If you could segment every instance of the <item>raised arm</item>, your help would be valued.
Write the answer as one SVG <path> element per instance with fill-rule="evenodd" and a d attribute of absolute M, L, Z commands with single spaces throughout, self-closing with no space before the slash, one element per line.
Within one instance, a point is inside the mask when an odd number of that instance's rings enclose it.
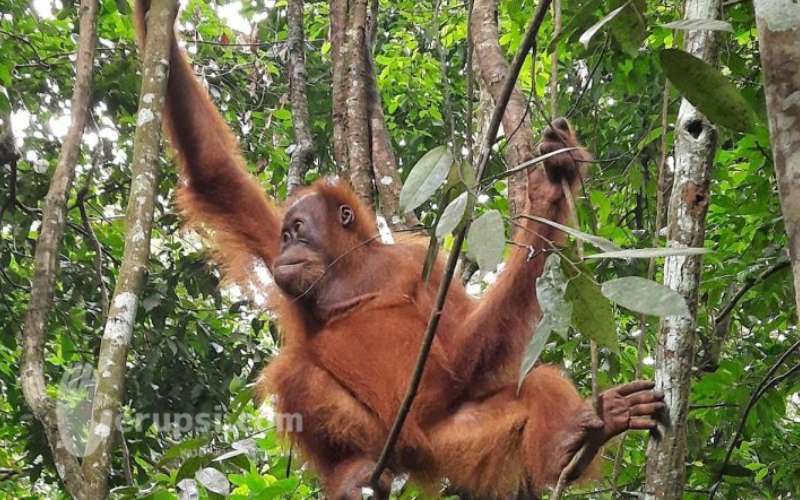
<path fill-rule="evenodd" d="M 270 269 L 280 246 L 280 216 L 253 176 L 247 172 L 236 141 L 203 87 L 194 75 L 188 59 L 172 37 L 170 71 L 164 117 L 166 129 L 178 159 L 184 181 L 178 191 L 178 206 L 189 224 L 200 224 L 209 229 L 216 259 L 224 269 L 227 278 L 237 281 L 245 281 L 250 272 L 253 257 L 262 258 Z M 149 0 L 137 0 L 135 14 L 139 44 L 143 50 L 145 38 L 145 18 L 150 4 Z"/>
<path fill-rule="evenodd" d="M 522 216 L 519 220 L 514 250 L 498 280 L 486 294 L 477 308 L 465 323 L 464 337 L 452 366 L 468 381 L 476 371 L 490 371 L 512 359 L 524 349 L 541 314 L 535 290 L 535 281 L 542 274 L 545 261 L 551 248 L 563 245 L 566 238 L 562 231 Z M 539 216 L 563 224 L 567 224 L 571 213 L 562 185 L 563 178 L 574 196 L 579 188 L 584 169 L 582 161 L 592 158 L 588 152 L 582 149 L 558 155 L 546 161 L 543 168 L 534 168 L 529 172 L 526 214 Z M 566 119 L 558 118 L 544 132 L 540 152 L 545 154 L 567 147 L 580 146 L 574 132 Z"/>

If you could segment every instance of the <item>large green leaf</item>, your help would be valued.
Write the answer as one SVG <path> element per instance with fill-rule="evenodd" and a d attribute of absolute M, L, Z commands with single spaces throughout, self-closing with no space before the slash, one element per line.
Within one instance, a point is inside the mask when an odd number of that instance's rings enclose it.
<path fill-rule="evenodd" d="M 553 332 L 566 337 L 572 314 L 572 305 L 564 300 L 568 284 L 561 268 L 561 262 L 558 254 L 551 254 L 546 261 L 542 275 L 536 281 L 537 294 L 542 312 L 542 317 L 534 332 L 533 337 L 526 348 L 520 368 L 518 379 L 518 392 L 524 380 L 535 364 Z"/>
<path fill-rule="evenodd" d="M 436 237 L 441 240 L 446 235 L 455 229 L 463 219 L 467 205 L 469 193 L 466 190 L 446 206 L 436 228 Z"/>
<path fill-rule="evenodd" d="M 611 303 L 603 294 L 600 288 L 590 277 L 586 268 L 581 265 L 577 270 L 572 264 L 566 263 L 561 267 L 569 279 L 564 298 L 572 305 L 571 325 L 581 334 L 595 341 L 598 345 L 606 347 L 615 352 L 619 353 L 619 344 L 613 316 L 613 309 Z"/>
<path fill-rule="evenodd" d="M 710 250 L 703 248 L 690 247 L 682 248 L 671 248 L 663 247 L 661 248 L 653 248 L 631 249 L 599 253 L 586 256 L 587 259 L 616 258 L 630 259 L 637 258 L 656 258 L 672 256 L 691 256 L 702 255 L 710 252 Z"/>
<path fill-rule="evenodd" d="M 471 224 L 467 238 L 468 248 L 468 255 L 476 261 L 482 273 L 493 271 L 501 261 L 505 244 L 505 236 L 503 220 L 498 210 L 489 210 Z"/>
<path fill-rule="evenodd" d="M 210 491 L 222 495 L 227 496 L 230 490 L 230 484 L 225 474 L 214 468 L 210 467 L 206 467 L 197 471 L 194 478 L 202 485 Z"/>
<path fill-rule="evenodd" d="M 165 451 L 161 458 L 157 463 L 158 466 L 161 466 L 192 451 L 197 450 L 206 445 L 210 440 L 210 438 L 206 436 L 189 439 L 174 446 Z"/>
<path fill-rule="evenodd" d="M 418 207 L 434 194 L 446 179 L 453 163 L 453 157 L 448 148 L 444 146 L 438 146 L 427 153 L 415 164 L 408 176 L 402 188 L 400 195 L 400 210 L 404 213 L 411 211 Z"/>
<path fill-rule="evenodd" d="M 640 313 L 662 317 L 672 315 L 689 315 L 689 310 L 683 297 L 675 291 L 661 284 L 640 277 L 630 276 L 603 282 L 602 287 L 602 293 L 610 300 L 626 308 Z"/>
<path fill-rule="evenodd" d="M 606 252 L 616 252 L 622 250 L 622 249 L 610 241 L 604 238 L 598 236 L 583 232 L 573 228 L 539 216 L 528 216 L 532 219 L 556 228 L 576 238 L 589 243 Z"/>
<path fill-rule="evenodd" d="M 579 41 L 586 47 L 588 47 L 590 41 L 599 30 L 623 11 L 631 2 L 628 0 L 622 5 L 611 11 L 588 29 L 580 36 Z"/>
<path fill-rule="evenodd" d="M 613 36 L 620 48 L 632 58 L 636 57 L 647 35 L 647 27 L 644 15 L 646 8 L 645 0 L 629 0 L 626 7 L 609 22 L 609 27 Z M 624 5 L 623 0 L 613 0 L 610 5 Z"/>
<path fill-rule="evenodd" d="M 718 31 L 733 32 L 733 29 L 730 23 L 716 19 L 684 19 L 660 25 L 666 28 L 686 31 L 699 30 Z"/>
<path fill-rule="evenodd" d="M 664 49 L 660 55 L 661 65 L 667 77 L 690 103 L 696 107 L 712 122 L 737 131 L 745 132 L 753 128 L 753 114 L 747 102 L 737 88 L 724 76 L 720 72 L 704 61 L 684 51 L 677 49 Z"/>

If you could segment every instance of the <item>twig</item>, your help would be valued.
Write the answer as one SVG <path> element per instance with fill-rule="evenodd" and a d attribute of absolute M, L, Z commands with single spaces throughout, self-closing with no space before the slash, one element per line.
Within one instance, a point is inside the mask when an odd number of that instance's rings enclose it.
<path fill-rule="evenodd" d="M 525 170 L 546 160 L 552 157 L 568 152 L 569 152 L 581 149 L 577 147 L 565 147 L 549 153 L 545 154 L 524 162 L 510 169 L 505 170 L 498 174 L 491 176 L 480 182 L 484 186 L 488 185 L 498 180 L 509 176 L 521 171 Z"/>
<path fill-rule="evenodd" d="M 125 478 L 126 484 L 130 487 L 133 483 L 132 471 L 131 464 L 131 457 L 129 449 L 125 435 L 121 425 L 118 434 L 123 455 L 123 470 Z"/>
<path fill-rule="evenodd" d="M 708 500 L 713 499 L 722 481 L 723 474 L 732 454 L 738 443 L 749 413 L 761 396 L 773 385 L 781 381 L 796 371 L 800 369 L 800 363 L 782 375 L 771 378 L 788 357 L 791 354 L 800 347 L 800 339 L 784 352 L 767 372 L 755 390 L 744 410 L 740 419 L 739 424 L 729 445 L 724 459 L 717 474 L 716 479 L 709 491 Z"/>
<path fill-rule="evenodd" d="M 714 320 L 713 324 L 717 324 L 726 319 L 731 313 L 741 298 L 751 289 L 755 286 L 764 281 L 773 274 L 790 266 L 790 261 L 787 257 L 774 264 L 757 276 L 750 276 L 732 298 L 729 302 L 724 305 Z"/>
<path fill-rule="evenodd" d="M 439 24 L 439 16 L 442 0 L 436 0 L 434 10 L 432 23 L 435 31 L 433 38 L 433 42 L 435 46 L 439 60 L 439 62 L 443 76 L 442 84 L 443 94 L 443 105 L 444 117 L 447 122 L 452 151 L 458 151 L 457 137 L 455 131 L 455 119 L 451 104 L 451 96 L 448 72 L 447 57 L 441 39 L 441 30 Z"/>
<path fill-rule="evenodd" d="M 104 274 L 103 249 L 92 228 L 85 207 L 85 200 L 94 176 L 101 162 L 101 151 L 105 148 L 110 145 L 102 140 L 97 146 L 94 154 L 93 163 L 90 170 L 87 174 L 83 185 L 77 194 L 76 199 L 76 203 L 79 209 L 81 220 L 89 243 L 95 253 L 94 263 L 100 292 L 101 302 L 101 312 L 98 323 L 105 324 L 105 317 L 109 308 L 109 300 L 108 291 L 103 278 Z M 110 146 L 104 153 L 110 154 Z"/>
<path fill-rule="evenodd" d="M 550 110 L 551 116 L 558 116 L 558 73 L 559 51 L 558 41 L 556 42 L 551 57 L 550 93 Z M 560 35 L 562 27 L 562 15 L 561 0 L 553 0 L 553 39 L 556 40 Z M 535 82 L 532 80 L 532 87 L 535 87 Z"/>
<path fill-rule="evenodd" d="M 561 496 L 562 496 L 569 481 L 568 479 L 573 473 L 575 469 L 583 458 L 583 456 L 587 451 L 587 446 L 583 445 L 575 454 L 566 467 L 562 470 L 555 488 L 551 496 L 551 500 L 560 500 Z"/>
<path fill-rule="evenodd" d="M 418 358 L 407 391 L 370 479 L 374 491 L 379 491 L 379 480 L 398 438 L 416 395 L 439 322 L 450 285 L 466 235 L 470 223 L 466 223 L 456 235 L 437 294 L 435 305 L 430 316 Z M 480 181 L 491 156 L 493 144 L 502 118 L 525 58 L 533 43 L 550 4 L 551 0 L 541 0 L 513 60 L 506 76 L 500 96 L 495 105 L 490 122 L 482 143 L 476 177 Z M 467 212 L 472 213 L 474 206 L 469 206 Z"/>
<path fill-rule="evenodd" d="M 469 0 L 467 7 L 467 17 L 466 70 L 466 116 L 465 120 L 466 124 L 466 138 L 467 160 L 469 165 L 472 166 L 474 161 L 473 126 L 474 112 L 473 108 L 474 94 L 473 50 L 474 51 L 472 38 L 471 17 L 473 5 L 473 1 Z"/>
<path fill-rule="evenodd" d="M 689 405 L 689 410 L 715 409 L 716 408 L 737 407 L 740 405 L 729 403 L 715 403 L 713 404 L 695 404 Z"/>
<path fill-rule="evenodd" d="M 597 61 L 588 76 L 586 82 L 583 86 L 577 98 L 565 116 L 569 119 L 577 109 L 577 108 L 589 87 L 593 82 L 594 76 L 600 65 L 604 57 L 609 44 L 610 39 L 607 35 L 601 50 Z"/>

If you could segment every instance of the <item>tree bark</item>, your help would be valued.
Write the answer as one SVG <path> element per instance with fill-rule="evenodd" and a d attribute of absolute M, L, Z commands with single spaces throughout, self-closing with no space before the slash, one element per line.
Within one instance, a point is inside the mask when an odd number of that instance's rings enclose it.
<path fill-rule="evenodd" d="M 800 70 L 797 65 L 800 60 L 800 5 L 790 0 L 754 0 L 759 37 L 761 58 L 764 74 L 769 126 L 775 170 L 778 183 L 784 223 L 789 239 L 789 251 L 793 269 L 796 307 L 800 312 L 800 127 Z"/>
<path fill-rule="evenodd" d="M 332 81 L 332 114 L 334 159 L 339 169 L 343 172 L 347 171 L 349 154 L 347 144 L 347 125 L 346 102 L 348 91 L 348 80 L 346 76 L 346 70 L 345 61 L 349 59 L 345 35 L 347 27 L 348 13 L 346 0 L 332 0 L 330 4 L 330 29 L 331 51 Z"/>
<path fill-rule="evenodd" d="M 372 53 L 377 27 L 378 3 L 374 0 L 368 6 L 368 0 L 333 0 L 331 4 L 332 82 L 334 158 L 338 166 L 350 181 L 356 193 L 365 203 L 376 207 L 376 213 L 384 217 L 392 228 L 403 228 L 419 223 L 414 213 L 399 214 L 399 196 L 402 184 L 387 127 L 377 84 L 376 72 Z"/>
<path fill-rule="evenodd" d="M 399 199 L 402 183 L 391 143 L 391 139 L 386 124 L 376 78 L 376 70 L 372 54 L 368 51 L 367 82 L 367 88 L 371 138 L 371 157 L 374 178 L 378 196 L 377 202 L 378 208 L 377 212 L 394 228 L 410 226 L 419 223 L 414 213 L 400 214 Z"/>
<path fill-rule="evenodd" d="M 123 395 L 127 353 L 138 306 L 138 300 L 144 285 L 149 252 L 156 191 L 160 174 L 160 146 L 163 105 L 169 70 L 170 48 L 174 19 L 177 12 L 177 0 L 153 0 L 147 20 L 147 38 L 143 62 L 143 72 L 132 162 L 132 179 L 126 214 L 126 229 L 124 253 L 99 352 L 96 386 L 87 441 L 87 454 L 82 465 L 89 498 L 105 498 L 108 492 L 107 482 L 112 456 L 114 431 L 118 426 L 119 411 Z"/>
<path fill-rule="evenodd" d="M 0 113 L 0 167 L 8 165 L 10 169 L 9 186 L 6 193 L 7 197 L 0 208 L 0 227 L 6 211 L 13 212 L 16 196 L 16 185 L 17 165 L 20 155 L 16 147 L 11 121 L 10 112 Z"/>
<path fill-rule="evenodd" d="M 311 166 L 314 158 L 314 145 L 311 131 L 306 90 L 307 82 L 307 75 L 305 59 L 305 41 L 303 15 L 304 4 L 303 0 L 289 0 L 287 17 L 289 30 L 288 35 L 289 69 L 290 100 L 292 108 L 293 126 L 295 138 L 295 148 L 292 152 L 287 181 L 287 191 L 290 196 L 297 187 L 303 185 L 305 175 Z"/>
<path fill-rule="evenodd" d="M 348 73 L 348 92 L 346 102 L 347 113 L 348 161 L 348 169 L 350 180 L 357 195 L 369 206 L 373 206 L 373 177 L 371 169 L 371 147 L 367 85 L 366 47 L 367 0 L 354 0 L 349 3 L 346 43 L 349 60 L 345 62 Z"/>
<path fill-rule="evenodd" d="M 53 300 L 53 290 L 57 278 L 58 266 L 57 260 L 67 216 L 66 204 L 79 157 L 83 133 L 90 107 L 93 65 L 96 45 L 96 21 L 98 5 L 97 0 L 82 0 L 80 5 L 79 40 L 74 89 L 71 101 L 71 123 L 61 148 L 56 168 L 44 201 L 40 233 L 34 255 L 34 272 L 30 298 L 23 328 L 23 355 L 21 365 L 20 380 L 25 398 L 33 413 L 43 426 L 57 471 L 69 493 L 79 499 L 86 498 L 85 485 L 77 458 L 70 453 L 58 429 L 54 400 L 47 394 L 44 372 L 45 329 Z"/>
<path fill-rule="evenodd" d="M 16 162 L 19 158 L 19 153 L 16 147 L 9 113 L 3 113 L 0 116 L 0 165 L 11 164 L 9 163 Z"/>
<path fill-rule="evenodd" d="M 656 388 L 664 392 L 667 409 L 667 424 L 659 427 L 660 438 L 649 440 L 646 488 L 646 498 L 682 499 L 685 475 L 688 399 L 693 362 L 698 303 L 698 290 L 702 268 L 702 257 L 673 256 L 666 258 L 664 268 L 664 284 L 677 291 L 685 298 L 690 312 L 689 316 L 670 316 L 663 319 L 656 353 L 655 376 Z M 675 171 L 668 215 L 668 247 L 702 247 L 704 243 L 706 214 L 709 201 L 709 186 L 717 140 L 717 129 L 697 109 L 684 99 L 681 103 L 676 128 Z M 719 44 L 719 33 L 712 31 L 689 31 L 685 37 L 684 50 L 712 64 L 716 62 Z M 685 19 L 719 19 L 721 12 L 721 0 L 687 0 L 685 6 Z"/>
<path fill-rule="evenodd" d="M 508 73 L 509 67 L 499 44 L 499 38 L 497 8 L 497 0 L 475 0 L 470 21 L 477 64 L 479 68 L 484 88 L 488 90 L 494 101 L 498 99 L 505 77 Z M 535 142 L 525 97 L 519 89 L 515 86 L 502 119 L 503 130 L 508 140 L 506 159 L 509 169 L 517 166 L 535 156 L 534 146 Z M 523 170 L 509 177 L 508 190 L 511 217 L 519 215 L 524 207 L 527 188 L 527 176 Z"/>

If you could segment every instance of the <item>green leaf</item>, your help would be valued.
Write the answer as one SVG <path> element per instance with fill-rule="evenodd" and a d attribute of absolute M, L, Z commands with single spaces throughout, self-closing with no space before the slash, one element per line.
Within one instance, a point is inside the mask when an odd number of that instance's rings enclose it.
<path fill-rule="evenodd" d="M 300 481 L 300 479 L 296 477 L 290 477 L 292 478 L 281 479 L 273 483 L 261 491 L 259 497 L 262 498 L 290 498 L 292 493 L 297 487 Z"/>
<path fill-rule="evenodd" d="M 604 238 L 598 236 L 583 232 L 565 225 L 537 216 L 528 216 L 532 219 L 559 229 L 576 238 L 589 243 L 607 252 L 614 252 L 622 250 L 622 249 L 610 241 Z"/>
<path fill-rule="evenodd" d="M 535 331 L 532 339 L 528 345 L 524 354 L 519 373 L 517 391 L 519 391 L 525 378 L 532 369 L 536 362 L 539 358 L 552 333 L 552 329 L 540 322 Z"/>
<path fill-rule="evenodd" d="M 193 478 L 195 474 L 201 467 L 205 467 L 212 460 L 213 456 L 209 454 L 210 455 L 200 455 L 187 458 L 180 467 L 177 472 L 176 481 L 179 481 L 183 479 Z"/>
<path fill-rule="evenodd" d="M 130 14 L 130 8 L 127 0 L 116 0 L 116 4 L 117 10 L 121 15 L 126 15 Z"/>
<path fill-rule="evenodd" d="M 753 112 L 740 92 L 730 81 L 717 70 L 704 61 L 684 51 L 677 49 L 664 49 L 660 55 L 661 65 L 667 77 L 690 103 L 696 107 L 713 123 L 741 132 L 749 131 L 753 126 Z"/>
<path fill-rule="evenodd" d="M 589 0 L 581 5 L 578 11 L 569 17 L 568 22 L 564 25 L 559 33 L 550 42 L 546 50 L 548 54 L 553 52 L 562 39 L 571 38 L 580 29 L 588 25 L 594 18 L 594 13 L 602 4 L 602 0 Z"/>
<path fill-rule="evenodd" d="M 197 471 L 194 478 L 203 486 L 210 491 L 222 495 L 228 495 L 230 488 L 230 483 L 224 474 L 215 468 L 207 467 Z"/>
<path fill-rule="evenodd" d="M 602 293 L 610 300 L 626 308 L 640 313 L 662 317 L 672 315 L 689 316 L 689 309 L 683 297 L 675 291 L 659 283 L 639 277 L 631 276 L 607 281 L 602 284 Z"/>
<path fill-rule="evenodd" d="M 733 29 L 730 23 L 716 19 L 684 19 L 660 25 L 666 28 L 677 30 L 689 31 L 698 30 L 733 32 Z"/>
<path fill-rule="evenodd" d="M 632 58 L 637 57 L 639 50 L 647 36 L 647 28 L 646 21 L 643 15 L 646 9 L 646 5 L 645 0 L 631 0 L 628 7 L 612 19 L 609 25 L 610 30 L 615 40 L 622 50 Z M 610 5 L 621 5 L 623 0 L 614 0 Z"/>
<path fill-rule="evenodd" d="M 283 120 L 290 120 L 292 117 L 291 113 L 288 109 L 282 108 L 278 109 L 277 109 L 272 112 L 272 116 L 276 119 Z"/>
<path fill-rule="evenodd" d="M 477 262 L 482 273 L 493 271 L 501 261 L 505 244 L 505 236 L 504 225 L 500 213 L 496 210 L 489 210 L 471 224 L 467 238 L 468 248 L 468 255 Z"/>
<path fill-rule="evenodd" d="M 567 287 L 566 278 L 561 268 L 560 256 L 554 253 L 547 258 L 542 275 L 536 281 L 536 290 L 542 312 L 542 317 L 534 332 L 533 337 L 526 349 L 520 368 L 517 391 L 519 391 L 526 376 L 534 366 L 552 333 L 556 332 L 565 338 L 570 324 L 572 313 L 572 305 L 564 300 Z"/>
<path fill-rule="evenodd" d="M 183 455 L 188 452 L 196 450 L 207 444 L 209 441 L 209 437 L 199 437 L 184 441 L 168 449 L 162 456 L 157 465 L 160 466 Z"/>
<path fill-rule="evenodd" d="M 565 293 L 565 298 L 572 306 L 571 325 L 581 334 L 595 341 L 598 345 L 606 347 L 615 353 L 619 353 L 619 344 L 613 316 L 613 308 L 610 302 L 603 294 L 599 286 L 589 276 L 589 271 L 583 265 L 576 269 L 571 263 L 566 263 L 561 267 L 569 279 L 568 285 Z"/>
<path fill-rule="evenodd" d="M 440 240 L 446 235 L 454 230 L 460 223 L 463 219 L 467 204 L 469 193 L 465 191 L 451 202 L 447 206 L 444 210 L 436 228 L 436 237 Z"/>
<path fill-rule="evenodd" d="M 579 42 L 588 48 L 589 43 L 596 33 L 604 26 L 624 10 L 632 1 L 628 0 L 621 6 L 613 10 L 584 32 L 580 37 Z"/>
<path fill-rule="evenodd" d="M 453 161 L 452 153 L 444 146 L 438 146 L 427 153 L 415 164 L 408 176 L 402 188 L 400 195 L 400 210 L 404 213 L 414 210 L 427 200 L 443 183 L 446 179 Z"/>
<path fill-rule="evenodd" d="M 618 258 L 631 259 L 636 258 L 642 258 L 646 259 L 673 256 L 693 256 L 707 254 L 710 250 L 703 248 L 689 247 L 687 248 L 654 248 L 630 249 L 608 252 L 599 253 L 585 256 L 587 259 Z"/>

